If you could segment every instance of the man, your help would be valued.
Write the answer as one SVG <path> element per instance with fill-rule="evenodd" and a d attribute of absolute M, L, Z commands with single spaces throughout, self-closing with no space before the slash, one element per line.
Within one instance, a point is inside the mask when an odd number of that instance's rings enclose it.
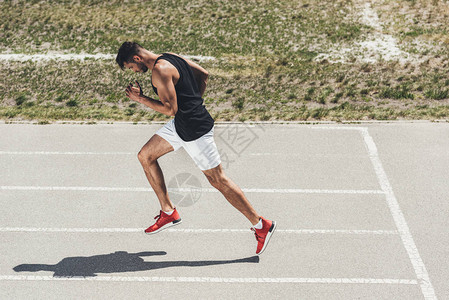
<path fill-rule="evenodd" d="M 161 169 L 157 161 L 158 158 L 172 151 L 184 148 L 214 187 L 220 191 L 228 201 L 245 216 L 252 224 L 258 244 L 256 254 L 261 254 L 267 245 L 276 227 L 276 223 L 258 215 L 247 199 L 242 191 L 223 171 L 219 154 L 213 137 L 214 127 L 214 121 L 204 106 L 202 97 L 206 88 L 208 76 L 208 72 L 196 63 L 172 53 L 155 54 L 145 49 L 135 42 L 124 42 L 119 50 L 116 61 L 122 69 L 130 69 L 136 72 L 143 72 L 152 71 L 152 84 L 154 92 L 159 96 L 159 101 L 144 95 L 138 82 L 130 83 L 126 89 L 126 96 L 163 114 L 174 117 L 153 135 L 140 151 L 138 157 L 147 178 L 158 198 L 161 206 L 160 214 L 154 218 L 157 222 L 144 231 L 148 234 L 152 234 L 182 222 L 179 214 L 169 198 Z"/>

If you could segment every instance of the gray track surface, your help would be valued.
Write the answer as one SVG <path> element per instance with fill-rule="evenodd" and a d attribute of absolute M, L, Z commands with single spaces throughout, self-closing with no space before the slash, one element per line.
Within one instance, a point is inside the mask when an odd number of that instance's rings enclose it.
<path fill-rule="evenodd" d="M 249 222 L 210 186 L 201 172 L 183 150 L 168 154 L 159 160 L 168 184 L 184 172 L 200 183 L 178 185 L 185 190 L 170 190 L 173 199 L 185 199 L 178 207 L 184 222 L 171 230 L 148 236 L 143 233 L 159 210 L 158 202 L 147 182 L 136 156 L 141 147 L 162 125 L 105 124 L 101 125 L 60 125 L 0 124 L 0 215 L 0 299 L 153 299 L 184 298 L 259 299 L 263 297 L 290 299 L 421 299 L 449 299 L 448 279 L 449 211 L 449 124 L 422 122 L 388 123 L 293 125 L 243 125 L 221 124 L 216 127 L 215 136 L 227 174 L 240 186 L 260 214 L 278 222 L 278 230 L 260 259 L 254 257 L 256 244 Z M 410 233 L 409 238 L 398 228 L 384 190 L 378 167 L 362 133 L 365 128 L 376 146 L 380 162 Z M 422 283 L 422 272 L 413 266 L 422 260 L 431 283 Z M 24 264 L 31 264 L 34 271 L 16 271 L 12 268 Z M 410 257 L 410 241 L 415 242 L 418 257 Z M 422 290 L 423 286 L 430 286 L 434 294 Z"/>

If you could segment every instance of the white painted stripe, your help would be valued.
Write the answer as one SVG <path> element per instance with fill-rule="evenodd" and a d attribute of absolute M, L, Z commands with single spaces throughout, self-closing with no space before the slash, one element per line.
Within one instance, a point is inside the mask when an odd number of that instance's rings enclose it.
<path fill-rule="evenodd" d="M 290 230 L 281 230 L 277 229 L 276 232 L 290 233 L 309 234 L 354 234 L 359 235 L 364 234 L 385 235 L 396 235 L 399 233 L 395 230 L 341 230 L 337 229 L 335 230 L 313 229 Z"/>
<path fill-rule="evenodd" d="M 67 61 L 68 60 L 82 60 L 87 58 L 90 59 L 99 59 L 106 60 L 115 59 L 114 55 L 110 54 L 105 54 L 101 53 L 95 54 L 75 54 L 71 53 L 69 54 L 57 53 L 35 54 L 17 54 L 0 54 L 0 60 L 15 61 L 26 61 L 30 60 L 34 61 L 45 60 L 50 60 L 54 59 Z"/>
<path fill-rule="evenodd" d="M 0 227 L 0 232 L 48 232 L 53 233 L 57 232 L 76 233 L 141 233 L 144 228 L 45 228 L 39 227 L 35 228 L 31 227 Z M 297 234 L 347 234 L 362 235 L 366 234 L 381 235 L 396 235 L 399 233 L 395 230 L 361 230 L 319 229 L 277 229 L 276 233 Z M 246 233 L 250 232 L 249 229 L 175 229 L 170 229 L 172 228 L 164 230 L 167 232 L 182 233 Z"/>
<path fill-rule="evenodd" d="M 136 153 L 132 152 L 68 152 L 48 151 L 0 151 L 0 155 L 136 155 Z"/>
<path fill-rule="evenodd" d="M 202 61 L 215 60 L 215 57 L 211 56 L 195 55 L 186 55 L 180 54 L 181 56 L 186 58 L 188 59 Z"/>
<path fill-rule="evenodd" d="M 84 152 L 62 151 L 0 151 L 0 155 L 128 155 L 137 156 L 138 151 L 134 152 L 90 152 L 88 151 Z M 256 153 L 242 153 L 238 156 L 303 156 L 303 153 L 292 153 L 270 152 L 260 153 L 254 152 Z M 313 154 L 324 157 L 328 157 L 331 155 L 321 154 Z M 229 153 L 228 156 L 235 154 Z M 334 154 L 336 156 L 340 156 L 342 155 Z"/>
<path fill-rule="evenodd" d="M 103 53 L 91 54 L 84 54 L 62 53 L 55 53 L 50 52 L 43 54 L 18 54 L 14 53 L 10 54 L 0 54 L 0 60 L 13 61 L 26 61 L 30 60 L 35 61 L 58 60 L 68 61 L 71 60 L 83 60 L 87 58 L 90 59 L 111 60 L 116 58 L 116 54 L 107 54 Z M 180 55 L 186 58 L 201 61 L 215 60 L 215 57 L 210 56 L 194 55 Z"/>
<path fill-rule="evenodd" d="M 308 126 L 307 128 L 311 129 L 324 130 L 337 130 L 362 131 L 366 129 L 366 127 L 345 126 Z"/>
<path fill-rule="evenodd" d="M 228 123 L 222 124 L 218 123 L 214 123 L 214 127 L 217 128 L 225 128 L 236 127 L 241 128 L 239 127 L 249 128 L 253 128 L 257 126 L 261 126 L 263 124 L 252 124 L 237 122 L 239 123 Z"/>
<path fill-rule="evenodd" d="M 74 277 L 61 277 L 45 276 L 23 275 L 0 275 L 0 281 L 87 281 L 136 282 L 173 282 L 196 283 L 304 283 L 327 284 L 393 284 L 397 285 L 401 284 L 406 285 L 416 285 L 418 281 L 411 279 L 391 279 L 383 278 L 379 279 L 373 278 L 236 278 L 214 277 L 169 277 L 117 276 Z"/>
<path fill-rule="evenodd" d="M 140 188 L 136 187 L 134 188 L 120 187 L 114 188 L 116 187 L 96 187 L 74 186 L 69 187 L 65 186 L 0 186 L 0 190 L 17 190 L 30 191 L 28 190 L 35 191 L 93 191 L 116 192 L 148 192 L 153 190 L 150 188 Z"/>
<path fill-rule="evenodd" d="M 242 188 L 243 192 L 262 193 L 292 193 L 315 194 L 384 194 L 384 192 L 380 190 L 337 190 L 315 189 L 268 189 L 246 188 Z"/>
<path fill-rule="evenodd" d="M 137 152 L 77 152 L 65 151 L 67 152 L 61 151 L 0 151 L 0 155 L 136 155 Z M 248 155 L 254 156 L 273 155 L 285 155 L 281 153 L 248 153 Z M 303 155 L 298 153 L 291 153 L 288 155 Z"/>
<path fill-rule="evenodd" d="M 154 191 L 150 188 L 132 187 L 97 187 L 75 186 L 0 186 L 0 190 L 16 190 L 49 191 L 91 191 L 114 192 L 149 192 Z M 293 194 L 297 193 L 302 194 L 385 194 L 385 192 L 380 190 L 332 190 L 310 189 L 271 189 L 249 188 L 242 188 L 243 191 L 247 193 L 272 193 L 287 194 L 291 193 Z M 219 191 L 214 188 L 168 188 L 168 191 L 175 192 L 190 192 L 193 190 L 196 192 L 205 192 L 218 193 Z"/>
<path fill-rule="evenodd" d="M 417 248 L 403 214 L 388 179 L 386 172 L 385 172 L 379 157 L 377 148 L 373 139 L 370 135 L 367 128 L 364 128 L 361 132 L 380 185 L 382 189 L 385 193 L 387 202 L 402 241 L 410 259 L 416 274 L 420 286 L 425 299 L 437 299 L 426 268 L 420 256 Z"/>

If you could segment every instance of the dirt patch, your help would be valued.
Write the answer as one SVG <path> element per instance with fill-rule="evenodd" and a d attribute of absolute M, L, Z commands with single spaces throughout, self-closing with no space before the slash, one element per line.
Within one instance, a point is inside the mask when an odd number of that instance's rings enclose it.
<path fill-rule="evenodd" d="M 391 34 L 387 33 L 384 22 L 379 18 L 377 9 L 373 7 L 371 3 L 361 2 L 355 2 L 355 13 L 353 16 L 354 21 L 359 22 L 371 28 L 371 32 L 367 35 L 363 37 L 363 40 L 356 41 L 351 45 L 347 47 L 336 44 L 334 49 L 327 53 L 321 53 L 314 59 L 318 61 L 326 60 L 333 63 L 376 63 L 380 61 L 398 61 L 402 63 L 412 62 L 410 63 L 418 64 L 426 60 L 428 57 L 419 54 L 432 47 L 431 43 L 421 40 L 416 42 L 412 45 L 415 51 L 420 53 L 411 53 L 404 50 L 408 45 L 400 45 L 398 38 Z"/>

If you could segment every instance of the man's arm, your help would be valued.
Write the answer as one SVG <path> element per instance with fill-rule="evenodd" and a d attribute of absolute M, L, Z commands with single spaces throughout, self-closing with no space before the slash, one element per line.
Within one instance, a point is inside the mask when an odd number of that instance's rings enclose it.
<path fill-rule="evenodd" d="M 196 81 L 198 85 L 198 88 L 200 92 L 200 93 L 202 97 L 206 89 L 208 77 L 209 75 L 208 71 L 206 70 L 198 64 L 184 57 L 182 57 L 189 65 L 191 68 Z M 169 53 L 171 54 L 180 56 L 174 53 Z"/>
<path fill-rule="evenodd" d="M 169 104 L 174 101 L 173 100 L 167 100 L 166 96 L 160 97 L 161 101 L 159 101 L 144 95 L 141 88 L 139 82 L 135 81 L 137 88 L 131 82 L 126 90 L 126 94 L 128 98 L 135 101 L 145 105 L 151 108 L 156 111 L 169 116 L 174 116 L 177 110 L 176 93 L 174 95 L 174 100 L 175 105 Z M 173 110 L 174 105 L 176 109 L 174 112 Z M 158 89 L 160 95 L 161 95 L 160 89 Z M 162 90 L 165 89 L 160 85 Z M 166 101 L 161 100 L 165 99 Z M 174 91 L 174 85 L 173 88 Z"/>
<path fill-rule="evenodd" d="M 157 87 L 159 98 L 164 107 L 167 112 L 166 114 L 170 116 L 175 116 L 178 109 L 177 102 L 176 90 L 173 81 L 173 70 L 170 71 L 170 69 L 164 68 L 159 69 L 157 65 L 153 70 L 153 80 Z"/>
<path fill-rule="evenodd" d="M 193 72 L 195 78 L 197 82 L 198 86 L 201 95 L 202 97 L 206 89 L 208 77 L 209 75 L 208 71 L 196 63 L 190 60 L 184 58 L 191 68 Z"/>

